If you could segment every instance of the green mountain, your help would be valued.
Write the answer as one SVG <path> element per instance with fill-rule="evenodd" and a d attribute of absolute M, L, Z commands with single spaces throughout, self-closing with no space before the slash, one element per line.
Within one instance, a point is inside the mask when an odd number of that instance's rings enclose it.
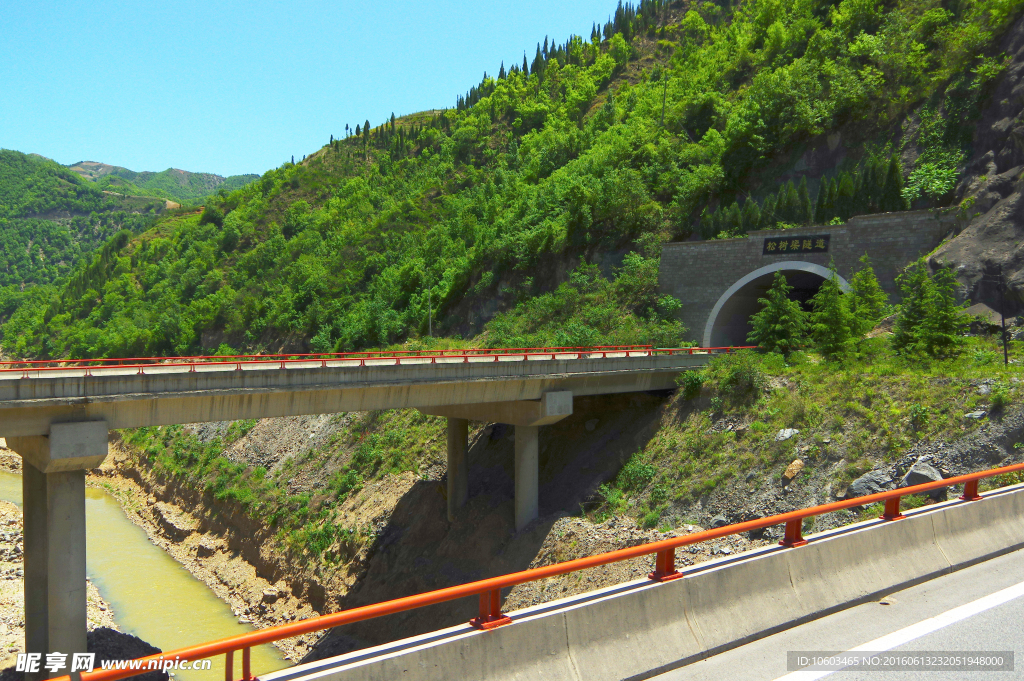
<path fill-rule="evenodd" d="M 44 299 L 56 291 L 50 286 L 69 274 L 79 262 L 119 231 L 139 232 L 148 226 L 155 214 L 164 208 L 164 200 L 116 196 L 105 193 L 66 168 L 43 157 L 0 149 L 0 319 L 4 319 L 25 300 Z M 38 291 L 34 285 L 43 285 Z"/>
<path fill-rule="evenodd" d="M 347 349 L 423 340 L 430 318 L 437 333 L 494 345 L 613 342 L 682 343 L 689 334 L 672 321 L 678 302 L 656 296 L 657 248 L 661 241 L 811 220 L 818 200 L 838 220 L 851 210 L 946 204 L 971 144 L 973 126 L 1007 64 L 998 41 L 1021 14 L 1022 0 L 897 1 L 755 0 L 741 4 L 689 3 L 645 0 L 637 7 L 620 4 L 610 22 L 584 37 L 538 45 L 532 59 L 485 77 L 449 110 L 357 127 L 296 164 L 286 163 L 225 197 L 211 197 L 203 215 L 168 215 L 141 235 L 119 237 L 50 296 L 22 307 L 4 328 L 4 349 L 16 355 L 136 355 L 197 352 L 222 346 L 251 349 Z"/>
<path fill-rule="evenodd" d="M 251 174 L 225 177 L 209 173 L 197 173 L 171 168 L 158 172 L 136 172 L 122 167 L 89 161 L 83 161 L 69 166 L 69 169 L 84 178 L 95 181 L 101 188 L 117 191 L 123 190 L 129 195 L 139 195 L 143 194 L 162 197 L 179 202 L 198 200 L 222 191 L 231 192 L 253 181 L 259 179 L 259 175 Z"/>

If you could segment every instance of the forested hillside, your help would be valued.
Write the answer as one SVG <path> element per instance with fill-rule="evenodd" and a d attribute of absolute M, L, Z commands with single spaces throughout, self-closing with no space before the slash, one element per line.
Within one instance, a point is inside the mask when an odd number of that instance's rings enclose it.
<path fill-rule="evenodd" d="M 68 167 L 82 177 L 96 182 L 98 188 L 135 195 L 157 196 L 180 202 L 202 199 L 215 193 L 233 191 L 255 180 L 259 179 L 259 175 L 250 174 L 225 177 L 210 173 L 198 173 L 172 168 L 157 172 L 137 172 L 123 167 L 87 161 L 83 161 Z"/>
<path fill-rule="evenodd" d="M 78 263 L 121 229 L 139 233 L 150 223 L 155 212 L 163 207 L 163 201 L 141 198 L 126 198 L 107 195 L 62 166 L 49 160 L 8 150 L 0 150 L 0 319 L 6 319 L 16 307 L 26 300 L 45 301 L 57 291 L 49 286 L 69 274 Z"/>
<path fill-rule="evenodd" d="M 299 163 L 286 163 L 244 188 L 208 201 L 205 213 L 168 216 L 142 235 L 112 242 L 61 289 L 24 306 L 4 327 L 4 349 L 18 355 L 137 355 L 235 349 L 343 349 L 384 345 L 424 335 L 432 317 L 436 336 L 487 334 L 479 343 L 685 342 L 689 334 L 671 321 L 677 302 L 656 297 L 657 246 L 662 240 L 737 234 L 751 228 L 843 219 L 856 212 L 951 203 L 980 111 L 1007 62 L 997 41 L 1021 12 L 1022 0 L 896 1 L 755 0 L 731 5 L 644 0 L 639 7 L 619 6 L 611 22 L 586 37 L 538 45 L 533 58 L 486 76 L 449 110 L 348 129 Z"/>

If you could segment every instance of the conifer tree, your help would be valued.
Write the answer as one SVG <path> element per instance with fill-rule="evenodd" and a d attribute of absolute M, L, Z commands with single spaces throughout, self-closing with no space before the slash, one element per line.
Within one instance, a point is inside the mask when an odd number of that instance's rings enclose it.
<path fill-rule="evenodd" d="M 744 234 L 749 231 L 757 229 L 760 220 L 761 212 L 756 202 L 752 198 L 745 201 L 742 211 L 742 226 L 740 231 Z"/>
<path fill-rule="evenodd" d="M 814 213 L 814 220 L 816 224 L 826 224 L 830 218 L 826 217 L 827 207 L 828 185 L 827 179 L 822 178 L 819 185 Z"/>
<path fill-rule="evenodd" d="M 854 205 L 854 186 L 853 181 L 849 173 L 845 171 L 839 175 L 837 186 L 835 204 L 835 214 L 845 222 L 852 216 Z"/>
<path fill-rule="evenodd" d="M 776 221 L 775 217 L 776 203 L 776 196 L 770 193 L 765 199 L 761 209 L 761 214 L 758 227 L 760 229 L 774 229 Z"/>
<path fill-rule="evenodd" d="M 722 229 L 732 235 L 736 235 L 742 232 L 742 214 L 738 205 L 735 201 L 729 208 L 724 217 Z"/>
<path fill-rule="evenodd" d="M 853 321 L 847 299 L 840 286 L 834 263 L 830 263 L 829 275 L 812 299 L 813 310 L 810 316 L 810 335 L 816 350 L 829 360 L 839 359 L 851 350 Z"/>
<path fill-rule="evenodd" d="M 906 209 L 906 202 L 902 195 L 903 183 L 902 170 L 898 155 L 893 154 L 890 158 L 886 171 L 882 191 L 880 209 L 884 212 L 894 212 Z"/>
<path fill-rule="evenodd" d="M 862 336 L 873 328 L 884 317 L 889 313 L 888 295 L 881 289 L 869 258 L 866 254 L 860 258 L 861 267 L 850 277 L 850 310 L 853 317 L 854 326 L 853 331 L 857 336 Z"/>
<path fill-rule="evenodd" d="M 961 304 L 957 303 L 956 294 L 956 280 L 952 269 L 943 267 L 935 274 L 928 289 L 925 304 L 926 313 L 919 334 L 919 346 L 932 357 L 943 357 L 955 354 L 964 342 L 963 335 L 969 324 L 969 320 Z"/>
<path fill-rule="evenodd" d="M 498 75 L 498 79 L 500 80 L 504 80 L 506 78 L 506 74 L 503 61 L 502 60 L 500 67 Z"/>
<path fill-rule="evenodd" d="M 932 284 L 924 260 L 920 259 L 905 270 L 897 279 L 902 296 L 892 338 L 893 347 L 899 352 L 916 349 L 920 339 L 922 326 L 927 315 L 927 306 Z"/>
<path fill-rule="evenodd" d="M 781 271 L 776 271 L 772 286 L 768 292 L 767 297 L 757 300 L 762 306 L 761 310 L 751 317 L 752 330 L 748 337 L 748 341 L 756 344 L 766 351 L 780 353 L 787 355 L 799 347 L 806 330 L 806 314 L 797 301 L 788 298 L 791 289 Z"/>
<path fill-rule="evenodd" d="M 787 216 L 786 221 L 795 224 L 801 224 L 801 211 L 800 198 L 796 188 L 791 179 L 786 183 L 787 203 Z"/>
<path fill-rule="evenodd" d="M 800 213 L 798 222 L 801 224 L 811 224 L 813 221 L 813 209 L 810 198 L 808 189 L 806 176 L 803 175 L 797 192 L 799 201 Z"/>
<path fill-rule="evenodd" d="M 524 50 L 524 55 L 522 67 L 522 71 L 525 77 L 530 75 L 530 71 L 525 51 Z"/>
<path fill-rule="evenodd" d="M 780 187 L 777 197 L 774 215 L 777 222 L 791 222 L 790 216 L 791 210 L 791 206 L 789 202 L 789 194 L 785 185 Z"/>
<path fill-rule="evenodd" d="M 826 200 L 826 206 L 825 210 L 828 222 L 830 222 L 838 215 L 837 212 L 836 207 L 838 191 L 838 185 L 837 178 L 833 177 L 829 182 L 828 187 L 828 192 Z"/>

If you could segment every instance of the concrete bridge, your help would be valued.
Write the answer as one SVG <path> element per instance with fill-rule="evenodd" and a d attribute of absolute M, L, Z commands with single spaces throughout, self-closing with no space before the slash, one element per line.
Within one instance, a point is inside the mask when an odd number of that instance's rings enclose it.
<path fill-rule="evenodd" d="M 950 218 L 930 211 L 910 211 L 853 217 L 844 225 L 814 226 L 799 229 L 758 231 L 739 238 L 707 241 L 666 243 L 663 247 L 658 283 L 662 292 L 677 297 L 683 304 L 680 314 L 692 337 L 708 347 L 746 344 L 750 317 L 759 310 L 758 299 L 765 296 L 776 271 L 782 271 L 794 290 L 791 295 L 802 302 L 809 300 L 827 276 L 830 261 L 834 261 L 842 285 L 860 267 L 859 260 L 865 253 L 870 257 L 880 284 L 893 302 L 897 299 L 896 277 L 905 266 L 932 251 L 954 227 Z"/>
<path fill-rule="evenodd" d="M 290 358 L 214 358 L 10 363 L 0 371 L 0 435 L 23 459 L 26 632 L 27 652 L 86 652 L 85 474 L 106 458 L 109 429 L 383 409 L 414 408 L 448 418 L 448 516 L 453 517 L 468 496 L 467 432 L 469 419 L 515 425 L 515 511 L 518 530 L 538 515 L 538 428 L 571 415 L 573 396 L 672 389 L 679 372 L 704 366 L 712 353 L 698 349 L 660 350 L 635 346 L 614 348 L 435 352 L 420 356 L 382 356 L 375 354 Z"/>

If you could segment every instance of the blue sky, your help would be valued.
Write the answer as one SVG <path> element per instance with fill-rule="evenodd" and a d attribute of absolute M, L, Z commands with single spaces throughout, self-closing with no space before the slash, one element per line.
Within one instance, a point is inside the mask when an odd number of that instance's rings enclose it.
<path fill-rule="evenodd" d="M 332 135 L 343 135 L 345 123 L 382 122 L 387 116 L 449 106 L 486 72 L 496 74 L 501 61 L 521 63 L 524 48 L 532 61 L 535 45 L 547 35 L 561 43 L 573 32 L 588 38 L 593 21 L 604 22 L 615 7 L 614 0 L 468 2 L 396 0 L 388 3 L 234 2 L 132 2 L 33 1 L 4 3 L 0 53 L 0 147 L 43 154 L 65 164 L 91 159 L 142 171 L 172 167 L 225 175 L 264 171 L 320 148 Z"/>

